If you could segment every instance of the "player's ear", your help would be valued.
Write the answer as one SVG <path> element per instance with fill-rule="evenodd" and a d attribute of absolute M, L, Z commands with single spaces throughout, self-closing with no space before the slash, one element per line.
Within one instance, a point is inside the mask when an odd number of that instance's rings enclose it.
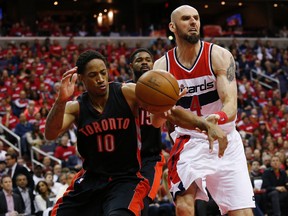
<path fill-rule="evenodd" d="M 133 68 L 132 63 L 129 63 L 130 72 L 131 70 L 133 73 Z"/>
<path fill-rule="evenodd" d="M 169 30 L 172 32 L 176 31 L 175 30 L 175 23 L 174 22 L 170 22 L 169 25 Z"/>

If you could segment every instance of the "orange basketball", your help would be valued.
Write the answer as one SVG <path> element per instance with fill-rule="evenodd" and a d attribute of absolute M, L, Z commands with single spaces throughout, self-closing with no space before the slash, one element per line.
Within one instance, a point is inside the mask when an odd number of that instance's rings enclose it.
<path fill-rule="evenodd" d="M 146 109 L 152 113 L 162 113 L 168 110 L 173 107 L 176 103 L 179 97 L 179 86 L 177 81 L 174 76 L 166 71 L 162 70 L 150 70 L 142 75 L 137 81 L 136 86 L 135 92 L 136 96 L 140 102 L 144 109 Z"/>

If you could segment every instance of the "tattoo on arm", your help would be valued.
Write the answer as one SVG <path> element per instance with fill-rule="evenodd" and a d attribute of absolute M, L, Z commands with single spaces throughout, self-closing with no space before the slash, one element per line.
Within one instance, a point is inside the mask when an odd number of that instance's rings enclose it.
<path fill-rule="evenodd" d="M 227 78 L 229 82 L 232 82 L 235 76 L 235 63 L 232 56 L 231 58 L 230 56 L 230 64 L 228 68 L 227 69 Z"/>

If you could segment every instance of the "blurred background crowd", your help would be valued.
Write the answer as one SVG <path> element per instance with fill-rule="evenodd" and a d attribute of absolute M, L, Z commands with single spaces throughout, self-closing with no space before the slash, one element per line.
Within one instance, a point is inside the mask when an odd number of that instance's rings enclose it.
<path fill-rule="evenodd" d="M 17 153 L 18 157 L 18 163 L 26 166 L 35 175 L 35 168 L 42 169 L 38 177 L 44 177 L 49 171 L 53 174 L 55 182 L 65 185 L 65 176 L 70 171 L 78 171 L 81 167 L 81 161 L 76 149 L 77 140 L 75 133 L 75 127 L 71 127 L 63 136 L 52 142 L 46 142 L 43 134 L 47 115 L 58 93 L 61 76 L 65 71 L 75 66 L 75 60 L 79 53 L 87 49 L 96 49 L 108 58 L 109 66 L 109 76 L 111 81 L 125 82 L 133 77 L 129 69 L 129 55 L 138 47 L 128 48 L 124 42 L 117 43 L 109 42 L 101 44 L 97 47 L 91 47 L 89 41 L 84 44 L 74 44 L 74 38 L 70 37 L 65 46 L 60 45 L 57 38 L 51 41 L 49 37 L 41 44 L 37 39 L 31 44 L 22 42 L 19 46 L 9 43 L 6 47 L 2 47 L 0 54 L 0 96 L 1 108 L 0 112 L 2 125 L 20 137 L 20 143 L 9 133 L 2 129 L 1 136 L 20 149 L 21 155 L 12 148 L 7 146 L 3 140 L 0 143 L 0 160 L 2 165 L 0 172 L 4 173 L 8 165 L 4 151 Z M 249 169 L 253 172 L 252 165 L 256 159 L 259 163 L 259 168 L 263 171 L 270 166 L 271 158 L 275 155 L 279 156 L 281 169 L 288 171 L 288 71 L 288 47 L 276 47 L 270 40 L 260 39 L 253 43 L 247 40 L 240 44 L 235 37 L 227 48 L 233 53 L 237 65 L 238 95 L 238 112 L 237 127 L 242 136 Z M 150 50 L 156 60 L 174 45 L 167 40 L 159 38 L 151 42 Z M 165 129 L 163 127 L 163 150 L 168 156 L 171 145 Z M 82 84 L 78 82 L 75 92 L 74 99 L 84 90 Z M 46 155 L 34 149 L 41 149 Z M 48 156 L 52 156 L 60 160 L 55 160 Z M 38 180 L 34 180 L 35 186 Z"/>

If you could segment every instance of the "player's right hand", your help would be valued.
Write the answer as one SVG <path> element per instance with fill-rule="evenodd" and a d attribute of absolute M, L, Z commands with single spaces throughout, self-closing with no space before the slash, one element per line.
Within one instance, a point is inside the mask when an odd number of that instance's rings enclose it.
<path fill-rule="evenodd" d="M 64 102 L 68 101 L 73 94 L 74 92 L 75 84 L 77 80 L 77 67 L 75 67 L 69 70 L 64 73 L 61 80 L 61 84 L 58 97 L 58 100 Z"/>
<path fill-rule="evenodd" d="M 209 115 L 205 118 L 206 120 L 207 121 L 214 124 L 218 124 L 218 119 L 219 121 L 220 117 L 218 114 L 211 114 Z"/>

